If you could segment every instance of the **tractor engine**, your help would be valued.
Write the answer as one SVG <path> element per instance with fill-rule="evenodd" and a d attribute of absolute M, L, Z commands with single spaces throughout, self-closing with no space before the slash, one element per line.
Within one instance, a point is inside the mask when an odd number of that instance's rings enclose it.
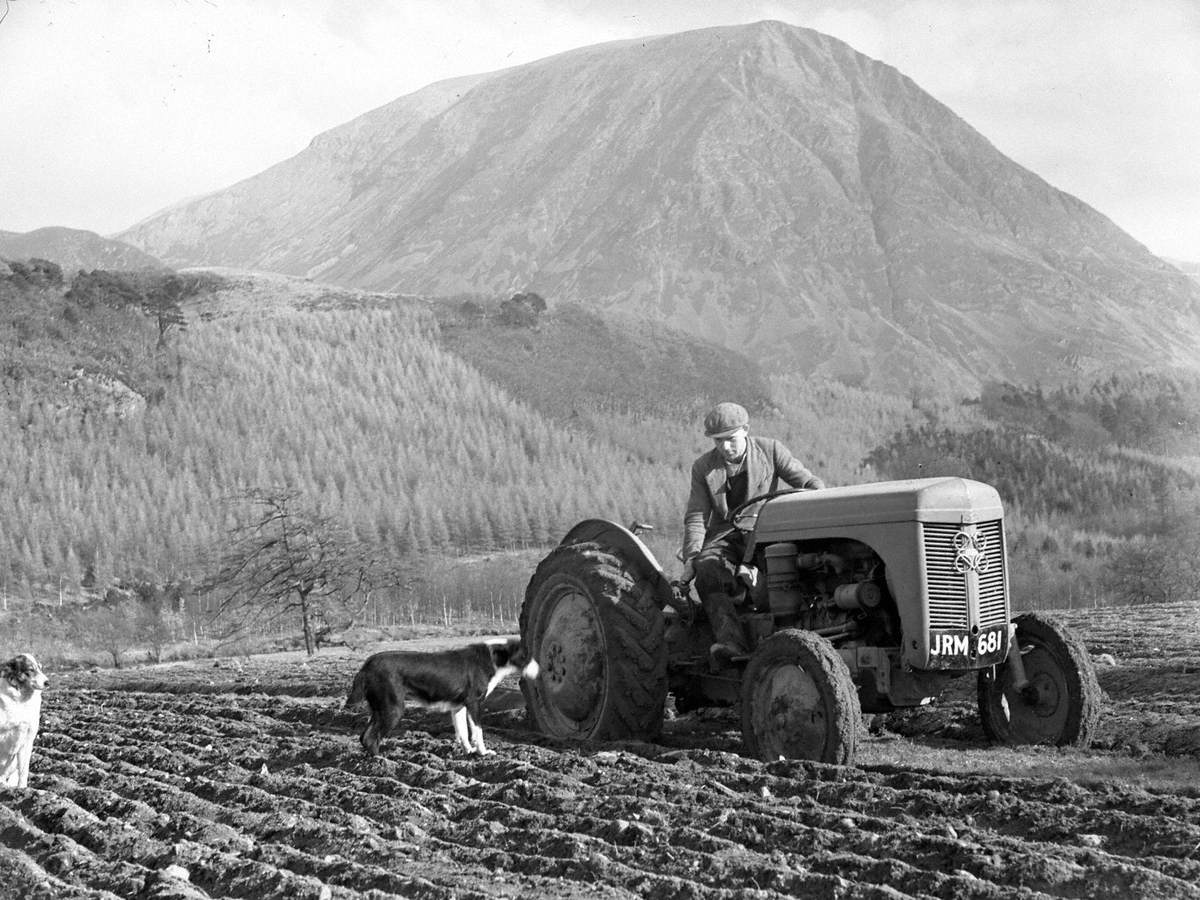
<path fill-rule="evenodd" d="M 795 627 L 818 633 L 839 647 L 857 643 L 890 644 L 899 643 L 900 626 L 895 604 L 886 585 L 883 562 L 871 548 L 860 542 L 844 540 L 796 543 L 784 542 L 768 545 L 764 551 L 767 595 L 765 599 L 772 618 L 773 630 Z"/>

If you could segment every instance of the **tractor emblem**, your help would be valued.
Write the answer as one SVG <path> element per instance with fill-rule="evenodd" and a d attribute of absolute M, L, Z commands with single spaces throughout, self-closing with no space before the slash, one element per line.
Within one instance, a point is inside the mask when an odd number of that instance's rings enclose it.
<path fill-rule="evenodd" d="M 986 536 L 977 534 L 971 534 L 965 531 L 960 531 L 954 536 L 955 558 L 954 563 L 955 571 L 962 575 L 969 571 L 974 571 L 981 574 L 987 572 L 990 564 L 989 558 L 986 552 L 987 544 Z"/>

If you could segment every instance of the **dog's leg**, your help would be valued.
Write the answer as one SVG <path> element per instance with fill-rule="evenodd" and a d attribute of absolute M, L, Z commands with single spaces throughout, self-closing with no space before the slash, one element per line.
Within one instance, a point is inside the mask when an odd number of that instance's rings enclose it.
<path fill-rule="evenodd" d="M 383 740 L 389 736 L 396 728 L 402 719 L 404 708 L 403 698 L 401 696 L 398 705 L 392 706 L 386 706 L 380 713 L 376 720 L 377 748 L 382 746 Z"/>
<path fill-rule="evenodd" d="M 17 788 L 27 788 L 32 750 L 32 740 L 22 746 L 18 754 L 17 773 Z"/>
<path fill-rule="evenodd" d="M 482 727 L 468 714 L 468 721 L 469 725 L 473 730 L 473 740 L 475 748 L 480 756 L 493 755 L 495 751 L 487 749 L 484 743 Z"/>
<path fill-rule="evenodd" d="M 469 719 L 466 707 L 459 707 L 452 712 L 451 717 L 455 732 L 455 736 L 458 744 L 469 754 L 474 752 L 471 742 L 469 732 Z"/>
<path fill-rule="evenodd" d="M 390 735 L 402 719 L 403 708 L 397 709 L 390 708 L 373 714 L 369 723 L 361 738 L 361 742 L 368 753 L 373 756 L 381 756 L 381 749 L 384 739 Z"/>
<path fill-rule="evenodd" d="M 379 739 L 377 734 L 376 715 L 372 710 L 366 727 L 360 737 L 360 743 L 367 754 L 371 756 L 379 756 Z"/>
<path fill-rule="evenodd" d="M 403 715 L 405 700 L 405 694 L 402 686 L 391 685 L 381 691 L 368 689 L 367 700 L 371 713 L 370 720 L 360 740 L 366 752 L 372 756 L 380 755 L 383 742 L 398 724 Z"/>
<path fill-rule="evenodd" d="M 494 753 L 485 747 L 482 728 L 479 723 L 481 714 L 482 701 L 469 702 L 465 708 L 468 738 L 475 752 L 482 756 Z"/>

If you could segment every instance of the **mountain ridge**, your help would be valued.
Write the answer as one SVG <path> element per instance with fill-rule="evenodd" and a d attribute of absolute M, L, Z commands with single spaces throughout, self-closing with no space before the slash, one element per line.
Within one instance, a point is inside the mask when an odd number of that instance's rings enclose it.
<path fill-rule="evenodd" d="M 826 35 L 774 21 L 583 47 L 514 68 L 433 84 L 317 136 L 306 150 L 239 184 L 145 221 L 120 236 L 174 264 L 261 268 L 368 289 L 432 295 L 533 289 L 549 299 L 654 316 L 714 342 L 744 350 L 774 369 L 822 375 L 873 388 L 970 394 L 987 380 L 1063 382 L 1113 369 L 1143 368 L 1148 358 L 1193 369 L 1200 336 L 1200 289 L 1096 211 L 1019 166 L 900 72 Z"/>
<path fill-rule="evenodd" d="M 56 263 L 68 276 L 79 270 L 108 269 L 165 269 L 161 261 L 127 242 L 101 236 L 93 231 L 56 226 L 48 226 L 24 233 L 0 231 L 0 258 L 17 261 L 32 258 L 42 258 Z"/>

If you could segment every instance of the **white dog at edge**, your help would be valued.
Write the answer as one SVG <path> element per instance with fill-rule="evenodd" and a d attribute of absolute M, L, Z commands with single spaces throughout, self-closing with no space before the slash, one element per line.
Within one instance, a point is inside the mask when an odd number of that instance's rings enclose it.
<path fill-rule="evenodd" d="M 23 788 L 27 786 L 33 744 L 39 730 L 42 693 L 49 681 L 35 658 L 27 652 L 16 656 L 0 666 L 0 786 Z"/>

